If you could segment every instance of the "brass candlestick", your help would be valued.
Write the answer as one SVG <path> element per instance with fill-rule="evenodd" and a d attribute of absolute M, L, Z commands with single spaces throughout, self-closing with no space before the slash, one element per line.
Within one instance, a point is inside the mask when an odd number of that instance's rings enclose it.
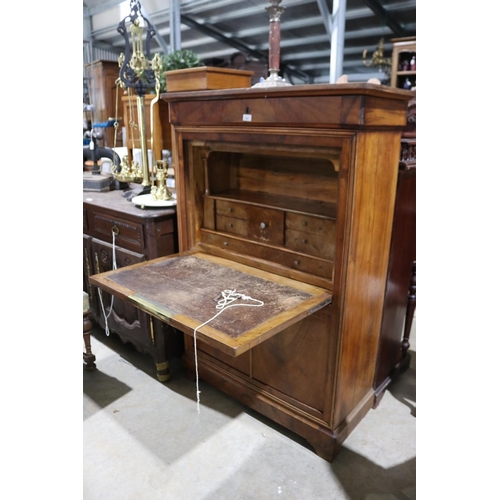
<path fill-rule="evenodd" d="M 172 194 L 169 190 L 167 186 L 168 167 L 168 163 L 163 160 L 156 160 L 156 186 L 152 186 L 151 190 L 151 194 L 154 200 L 169 200 L 172 198 Z"/>
<path fill-rule="evenodd" d="M 279 76 L 280 56 L 280 18 L 285 9 L 286 8 L 279 6 L 282 0 L 270 0 L 271 6 L 266 8 L 270 18 L 269 25 L 269 74 L 268 78 L 252 86 L 255 87 L 264 87 L 287 86 L 292 85 L 283 78 Z"/>

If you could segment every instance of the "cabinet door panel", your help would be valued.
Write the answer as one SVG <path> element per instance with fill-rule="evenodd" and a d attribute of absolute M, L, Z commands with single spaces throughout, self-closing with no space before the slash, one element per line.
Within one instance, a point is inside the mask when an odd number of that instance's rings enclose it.
<path fill-rule="evenodd" d="M 252 352 L 252 377 L 272 390 L 290 397 L 299 402 L 323 414 L 327 406 L 333 369 L 333 357 L 330 352 L 332 347 L 332 333 L 329 328 L 331 307 L 326 307 L 254 348 Z"/>
<path fill-rule="evenodd" d="M 119 332 L 126 331 L 128 336 L 135 343 L 149 343 L 149 327 L 146 315 L 126 302 L 103 291 L 97 292 L 97 300 L 101 318 L 99 319 L 103 327 L 104 319 L 103 315 L 106 314 L 109 328 L 113 331 Z M 101 273 L 113 269 L 113 246 L 108 243 L 95 239 L 92 242 L 92 253 L 95 273 Z M 119 247 L 115 247 L 114 252 L 118 269 L 144 261 L 145 259 L 143 254 L 136 253 Z"/>

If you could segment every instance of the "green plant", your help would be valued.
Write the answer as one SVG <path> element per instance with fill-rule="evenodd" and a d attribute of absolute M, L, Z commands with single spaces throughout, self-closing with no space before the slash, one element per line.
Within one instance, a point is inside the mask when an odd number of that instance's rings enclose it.
<path fill-rule="evenodd" d="M 199 56 L 192 51 L 188 50 L 176 50 L 168 54 L 162 56 L 163 70 L 166 71 L 182 69 L 186 68 L 199 67 L 204 65 L 202 61 Z"/>
<path fill-rule="evenodd" d="M 197 54 L 192 51 L 184 49 L 184 50 L 179 49 L 165 55 L 161 55 L 163 72 L 181 69 L 204 66 L 203 62 Z M 160 92 L 166 92 L 166 79 L 164 74 L 162 73 L 160 80 Z"/>

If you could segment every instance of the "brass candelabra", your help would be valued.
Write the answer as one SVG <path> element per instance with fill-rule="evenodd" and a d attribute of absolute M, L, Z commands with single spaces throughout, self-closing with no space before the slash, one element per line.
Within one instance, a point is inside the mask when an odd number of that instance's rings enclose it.
<path fill-rule="evenodd" d="M 160 79 L 162 68 L 162 62 L 160 56 L 156 53 L 152 59 L 150 53 L 150 42 L 156 33 L 148 19 L 141 14 L 141 3 L 137 0 L 130 0 L 130 13 L 119 24 L 117 30 L 125 39 L 125 52 L 120 55 L 118 63 L 120 68 L 119 79 L 121 88 L 134 89 L 137 96 L 137 106 L 142 168 L 142 175 L 139 174 L 137 167 L 132 160 L 123 164 L 120 172 L 116 173 L 117 178 L 138 180 L 142 178 L 143 189 L 141 194 L 150 194 L 152 186 L 149 165 L 146 129 L 145 93 L 151 89 L 155 89 L 157 94 L 151 105 L 156 104 L 159 99 Z M 160 190 L 153 198 L 158 199 L 170 199 L 172 195 L 168 190 Z M 153 135 L 153 119 L 151 115 L 151 134 Z"/>
<path fill-rule="evenodd" d="M 368 63 L 366 59 L 367 53 L 367 48 L 363 52 L 363 65 L 370 67 L 374 67 L 378 66 L 379 71 L 384 71 L 387 77 L 390 77 L 391 73 L 392 63 L 391 58 L 384 58 L 384 39 L 382 38 L 379 42 L 377 48 L 373 53 L 371 58 Z"/>

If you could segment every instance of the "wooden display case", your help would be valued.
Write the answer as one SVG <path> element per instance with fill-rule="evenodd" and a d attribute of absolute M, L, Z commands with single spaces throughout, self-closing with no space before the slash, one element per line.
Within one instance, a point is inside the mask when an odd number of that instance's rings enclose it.
<path fill-rule="evenodd" d="M 404 89 L 406 81 L 410 82 L 411 88 L 416 87 L 416 37 L 395 38 L 390 41 L 393 43 L 391 79 L 390 86 Z M 411 64 L 413 60 L 415 64 Z"/>
<path fill-rule="evenodd" d="M 190 378 L 199 377 L 309 441 L 320 456 L 331 462 L 344 440 L 381 396 L 375 390 L 383 320 L 394 326 L 385 311 L 397 188 L 401 137 L 412 92 L 371 84 L 336 84 L 163 94 L 172 122 L 178 205 L 179 254 L 91 277 L 92 282 L 185 333 L 184 365 Z M 215 305 L 221 291 L 233 288 L 265 303 L 264 308 L 230 308 L 207 325 L 201 326 L 217 312 Z M 394 292 L 407 298 L 408 288 Z M 406 273 L 410 282 L 411 263 Z"/>

